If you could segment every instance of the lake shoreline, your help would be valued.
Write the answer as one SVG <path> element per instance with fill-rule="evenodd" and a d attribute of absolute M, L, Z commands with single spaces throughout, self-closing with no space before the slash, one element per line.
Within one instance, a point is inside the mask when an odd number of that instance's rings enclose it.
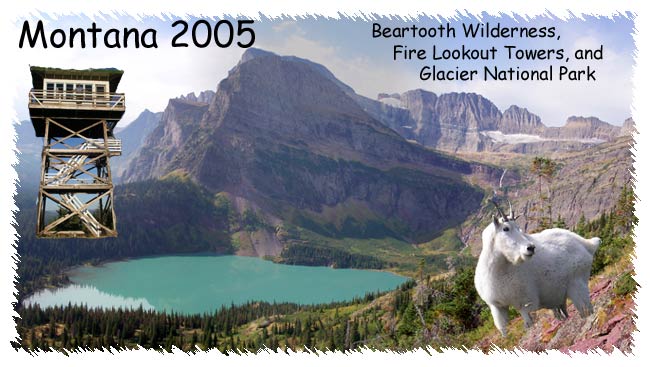
<path fill-rule="evenodd" d="M 101 267 L 108 263 L 130 261 L 145 258 L 153 258 L 158 257 L 183 255 L 192 256 L 193 253 L 175 253 L 171 254 L 160 254 L 140 256 L 134 256 L 115 258 L 110 258 L 99 260 L 88 261 L 66 267 L 59 272 L 43 275 L 42 278 L 54 277 L 60 280 L 56 282 L 45 282 L 42 287 L 35 288 L 30 291 L 23 294 L 20 294 L 17 300 L 17 305 L 20 305 L 24 299 L 26 299 L 43 290 L 50 289 L 54 289 L 73 284 L 75 284 L 69 280 L 68 274 L 75 269 L 85 267 Z M 226 253 L 222 254 L 214 252 L 200 252 L 196 254 L 204 254 L 212 256 L 228 256 L 233 254 Z"/>
<path fill-rule="evenodd" d="M 194 314 L 233 304 L 243 304 L 249 302 L 294 303 L 300 305 L 326 304 L 348 301 L 371 294 L 390 292 L 412 278 L 376 269 L 335 269 L 331 267 L 279 264 L 264 258 L 210 253 L 204 252 L 160 255 L 85 263 L 67 268 L 65 272 L 67 282 L 37 290 L 23 298 L 25 304 L 39 303 L 43 307 L 50 305 L 64 305 L 70 302 L 97 307 L 117 307 L 122 305 L 117 298 L 128 300 L 133 308 L 133 300 L 146 300 L 157 312 L 170 311 Z M 76 288 L 70 286 L 94 286 L 99 293 L 86 297 L 78 294 L 70 296 Z M 56 304 L 43 303 L 43 297 L 53 299 L 58 297 L 64 300 Z M 98 299 L 109 300 L 105 303 L 94 303 Z"/>
<path fill-rule="evenodd" d="M 150 258 L 156 258 L 170 256 L 237 256 L 254 258 L 258 258 L 272 263 L 281 264 L 271 259 L 263 257 L 239 255 L 232 253 L 228 253 L 208 252 L 204 251 L 195 253 L 191 252 L 183 252 L 159 254 L 155 254 L 140 256 L 132 256 L 89 261 L 67 267 L 56 273 L 42 275 L 43 279 L 53 277 L 59 280 L 56 282 L 45 282 L 42 287 L 35 288 L 23 294 L 19 294 L 17 298 L 17 307 L 21 304 L 23 300 L 28 298 L 41 291 L 47 289 L 54 289 L 59 288 L 73 284 L 69 279 L 68 274 L 78 268 L 87 267 L 101 267 L 108 263 L 117 262 L 122 262 Z M 394 275 L 409 278 L 413 277 L 409 274 L 401 273 L 397 271 L 389 269 L 342 268 L 335 268 L 338 269 L 351 269 L 389 273 Z M 322 266 L 314 266 L 298 264 L 282 264 L 289 266 L 305 266 L 317 268 Z"/>
<path fill-rule="evenodd" d="M 186 253 L 182 252 L 178 253 L 158 254 L 132 257 L 128 257 L 117 259 L 112 259 L 102 260 L 96 263 L 85 262 L 87 263 L 72 266 L 66 269 L 62 274 L 67 274 L 74 269 L 80 267 L 101 267 L 107 263 L 118 262 L 123 262 L 144 259 L 166 257 L 173 256 L 177 257 L 198 256 L 214 257 L 229 256 L 236 256 L 250 258 L 255 258 L 277 264 L 288 266 L 303 266 L 316 268 L 325 267 L 335 269 L 348 269 L 369 271 L 373 271 L 392 274 L 398 276 L 409 278 L 412 278 L 408 274 L 400 273 L 396 271 L 389 269 L 359 268 L 355 268 L 351 267 L 347 268 L 341 268 L 329 266 L 323 266 L 321 265 L 315 266 L 303 264 L 290 264 L 278 262 L 273 259 L 265 257 L 241 255 L 227 253 L 223 254 L 214 252 L 208 252 Z"/>

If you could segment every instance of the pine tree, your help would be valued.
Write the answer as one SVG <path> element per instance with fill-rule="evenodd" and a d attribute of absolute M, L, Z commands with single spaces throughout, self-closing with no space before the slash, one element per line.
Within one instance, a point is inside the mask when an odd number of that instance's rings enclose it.
<path fill-rule="evenodd" d="M 558 214 L 557 218 L 553 223 L 553 227 L 558 228 L 567 229 L 567 227 L 566 223 L 560 214 Z"/>
<path fill-rule="evenodd" d="M 337 349 L 336 344 L 334 337 L 334 332 L 332 331 L 330 331 L 329 336 L 329 341 L 328 348 L 330 351 L 334 351 Z"/>
<path fill-rule="evenodd" d="M 418 326 L 416 310 L 414 304 L 409 302 L 409 303 L 405 310 L 399 323 L 398 329 L 397 331 L 398 335 L 405 335 L 410 336 L 414 335 L 417 330 Z"/>
<path fill-rule="evenodd" d="M 64 327 L 62 335 L 62 340 L 63 348 L 69 349 L 70 346 L 69 341 L 70 341 L 69 338 L 67 327 L 64 326 Z"/>
<path fill-rule="evenodd" d="M 30 343 L 33 348 L 35 344 L 37 340 L 36 341 L 36 337 L 35 328 L 31 328 L 30 331 L 29 343 L 29 345 Z"/>
<path fill-rule="evenodd" d="M 54 318 L 52 317 L 50 320 L 48 328 L 48 336 L 51 340 L 52 339 L 56 336 L 56 326 Z"/>
<path fill-rule="evenodd" d="M 149 341 L 149 339 L 144 330 L 141 330 L 141 331 L 138 338 L 138 345 L 143 346 L 141 347 L 146 347 Z"/>
<path fill-rule="evenodd" d="M 615 224 L 620 228 L 622 232 L 629 232 L 638 222 L 638 218 L 636 217 L 634 208 L 635 202 L 635 196 L 633 191 L 627 184 L 623 188 L 615 209 L 616 219 Z"/>
<path fill-rule="evenodd" d="M 585 217 L 583 212 L 580 217 L 579 220 L 574 229 L 574 232 L 584 237 L 588 236 L 587 235 L 587 229 L 588 231 L 587 225 L 588 225 Z"/>
<path fill-rule="evenodd" d="M 542 157 L 535 157 L 531 163 L 530 172 L 537 177 L 539 203 L 530 210 L 537 213 L 538 229 L 541 230 L 552 227 L 553 218 L 552 205 L 551 203 L 552 189 L 551 184 L 552 180 L 560 168 L 558 163 L 548 158 Z M 542 182 L 546 182 L 547 190 L 543 190 Z"/>
<path fill-rule="evenodd" d="M 198 344 L 198 336 L 196 331 L 197 330 L 193 331 L 190 344 L 190 348 L 193 350 L 195 349 L 197 344 Z"/>

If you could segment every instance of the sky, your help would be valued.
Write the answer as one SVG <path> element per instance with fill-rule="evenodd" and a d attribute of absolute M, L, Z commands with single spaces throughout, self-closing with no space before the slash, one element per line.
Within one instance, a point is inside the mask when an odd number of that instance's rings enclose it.
<path fill-rule="evenodd" d="M 569 116 L 594 116 L 614 124 L 620 124 L 631 115 L 630 108 L 632 101 L 632 75 L 634 64 L 633 19 L 627 16 L 577 18 L 562 20 L 549 16 L 526 19 L 521 18 L 484 16 L 480 18 L 459 15 L 454 19 L 440 19 L 425 17 L 413 20 L 396 18 L 350 19 L 337 20 L 311 17 L 296 19 L 260 19 L 252 26 L 256 35 L 254 46 L 283 55 L 293 55 L 321 63 L 358 93 L 374 99 L 378 93 L 401 93 L 411 89 L 422 88 L 438 94 L 450 92 L 477 92 L 494 102 L 502 111 L 515 104 L 540 116 L 545 124 L 551 126 L 563 125 Z M 14 104 L 19 119 L 27 119 L 26 97 L 31 85 L 29 65 L 69 68 L 88 68 L 115 67 L 126 71 L 117 91 L 126 93 L 127 111 L 120 125 L 124 126 L 136 118 L 142 110 L 163 111 L 170 98 L 207 89 L 215 90 L 218 84 L 236 64 L 244 50 L 238 47 L 171 48 L 171 39 L 180 28 L 171 26 L 177 18 L 114 16 L 104 15 L 92 19 L 85 16 L 64 16 L 54 19 L 45 14 L 30 19 L 34 28 L 37 19 L 43 19 L 46 36 L 55 29 L 88 28 L 95 22 L 102 29 L 138 28 L 142 32 L 149 27 L 157 30 L 158 49 L 135 48 L 109 49 L 101 44 L 96 48 L 22 48 L 15 55 L 14 65 L 24 65 L 14 74 L 16 89 Z M 503 68 L 518 66 L 522 69 L 567 66 L 572 69 L 583 69 L 588 65 L 596 70 L 597 80 L 588 82 L 505 82 L 483 81 L 480 77 L 473 81 L 422 81 L 419 77 L 419 69 L 435 64 L 437 68 L 452 69 L 456 67 L 482 70 L 483 64 Z M 499 50 L 497 60 L 466 62 L 455 60 L 446 61 L 420 60 L 393 60 L 393 48 L 395 44 L 425 49 L 429 57 L 433 44 L 438 50 L 462 48 L 484 49 L 494 46 Z M 466 39 L 462 33 L 462 23 L 475 23 L 481 21 L 505 26 L 534 27 L 555 27 L 560 38 Z M 411 26 L 432 27 L 447 23 L 456 29 L 456 38 L 372 38 L 373 22 L 385 27 Z M 507 61 L 504 46 L 509 44 L 528 49 L 563 49 L 571 61 Z M 603 44 L 603 60 L 574 60 L 573 51 L 577 49 L 597 49 Z M 14 36 L 17 46 L 24 19 L 16 19 Z M 183 38 L 191 43 L 191 29 Z M 206 37 L 199 27 L 198 38 Z M 190 27 L 196 19 L 187 19 Z"/>

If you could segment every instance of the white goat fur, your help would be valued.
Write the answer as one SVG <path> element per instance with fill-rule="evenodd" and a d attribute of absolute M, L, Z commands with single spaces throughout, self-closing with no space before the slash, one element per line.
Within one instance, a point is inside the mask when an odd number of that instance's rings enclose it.
<path fill-rule="evenodd" d="M 600 243 L 600 239 L 596 237 L 588 240 L 570 231 L 558 228 L 550 229 L 534 234 L 525 234 L 513 220 L 496 219 L 483 231 L 482 238 L 483 246 L 475 273 L 475 286 L 481 298 L 489 305 L 496 326 L 505 337 L 508 320 L 508 306 L 514 307 L 523 317 L 526 327 L 530 327 L 533 323 L 530 312 L 543 308 L 552 309 L 557 319 L 565 319 L 568 315 L 566 308 L 567 297 L 571 300 L 583 318 L 593 312 L 588 285 L 593 256 Z"/>

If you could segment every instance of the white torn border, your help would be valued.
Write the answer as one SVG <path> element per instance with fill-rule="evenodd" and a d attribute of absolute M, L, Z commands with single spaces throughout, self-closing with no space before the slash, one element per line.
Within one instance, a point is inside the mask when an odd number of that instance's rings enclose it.
<path fill-rule="evenodd" d="M 164 4 L 148 0 L 118 0 L 95 2 L 80 0 L 44 1 L 12 1 L 3 3 L 0 26 L 3 66 L 0 105 L 2 116 L 0 128 L 0 234 L 3 243 L 1 256 L 4 262 L 1 290 L 3 296 L 2 311 L 2 361 L 7 366 L 36 364 L 49 366 L 74 364 L 95 365 L 145 364 L 152 366 L 176 366 L 188 363 L 241 365 L 316 366 L 345 365 L 366 366 L 389 365 L 432 365 L 454 363 L 467 365 L 488 363 L 502 365 L 548 366 L 557 363 L 596 366 L 616 363 L 638 365 L 648 354 L 648 267 L 644 266 L 649 260 L 647 241 L 650 237 L 650 228 L 647 224 L 650 217 L 650 189 L 647 166 L 638 162 L 650 159 L 649 97 L 647 80 L 650 80 L 648 46 L 650 15 L 641 1 L 611 1 L 597 0 L 569 3 L 557 0 L 529 2 L 519 1 L 502 1 L 480 2 L 468 0 L 440 1 L 403 0 L 399 1 L 355 0 L 334 0 L 319 2 L 306 0 L 278 1 L 254 1 L 242 0 L 227 2 L 187 0 Z M 302 353 L 278 354 L 263 352 L 253 355 L 227 357 L 216 351 L 194 355 L 179 352 L 167 354 L 144 350 L 118 353 L 96 352 L 73 353 L 69 358 L 60 353 L 42 353 L 35 357 L 23 351 L 14 351 L 9 342 L 17 337 L 13 318 L 16 314 L 11 303 L 14 299 L 15 249 L 16 232 L 13 226 L 16 207 L 13 200 L 17 176 L 12 165 L 17 164 L 14 123 L 18 122 L 13 107 L 13 100 L 16 94 L 14 70 L 25 67 L 11 58 L 18 52 L 14 23 L 19 19 L 47 15 L 55 18 L 57 14 L 76 14 L 81 15 L 116 14 L 133 16 L 137 19 L 144 15 L 161 16 L 165 14 L 207 16 L 223 15 L 242 16 L 259 19 L 260 13 L 268 17 L 317 15 L 334 18 L 346 17 L 370 19 L 375 15 L 387 15 L 405 18 L 416 18 L 421 15 L 455 18 L 460 14 L 479 16 L 483 13 L 528 16 L 548 14 L 564 19 L 584 14 L 604 16 L 627 12 L 636 12 L 634 39 L 637 47 L 632 115 L 637 124 L 636 144 L 633 150 L 639 225 L 635 230 L 636 256 L 634 263 L 640 288 L 636 298 L 637 327 L 640 331 L 634 334 L 633 355 L 626 356 L 619 352 L 608 355 L 602 352 L 575 353 L 570 356 L 554 351 L 547 351 L 540 354 L 520 351 L 512 352 L 495 350 L 488 355 L 478 351 L 449 350 L 442 353 L 421 350 L 404 353 L 370 351 L 349 353 Z"/>

